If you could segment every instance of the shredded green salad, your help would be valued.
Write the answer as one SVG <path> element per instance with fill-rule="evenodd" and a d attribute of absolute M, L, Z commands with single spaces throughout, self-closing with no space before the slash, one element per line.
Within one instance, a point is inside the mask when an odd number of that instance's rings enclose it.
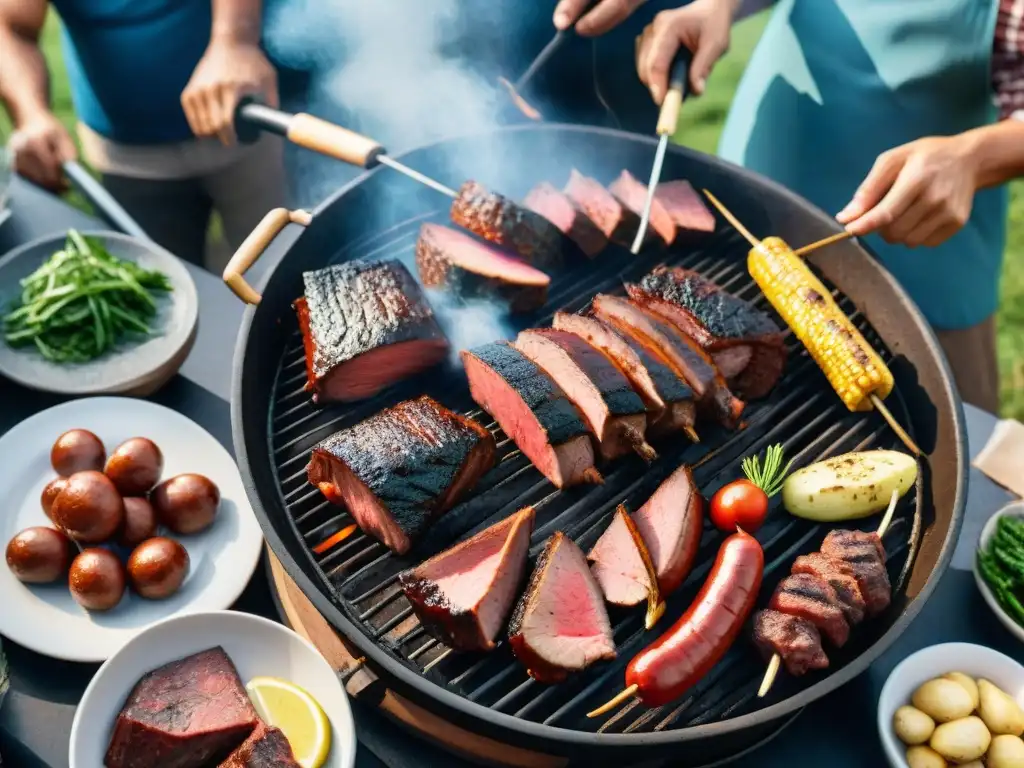
<path fill-rule="evenodd" d="M 46 359 L 60 363 L 86 362 L 99 357 L 120 343 L 153 333 L 149 323 L 157 313 L 156 295 L 173 290 L 169 280 L 162 272 L 145 270 L 135 263 L 115 258 L 98 239 L 83 236 L 75 230 L 70 230 L 63 249 L 55 253 L 40 267 L 21 282 L 22 291 L 2 320 L 4 339 L 11 347 L 20 348 L 34 345 Z"/>
<path fill-rule="evenodd" d="M 1024 519 L 1003 516 L 998 519 L 995 534 L 992 538 L 987 549 L 980 549 L 977 555 L 980 574 L 989 587 L 1003 609 L 1019 624 L 1024 625 Z"/>

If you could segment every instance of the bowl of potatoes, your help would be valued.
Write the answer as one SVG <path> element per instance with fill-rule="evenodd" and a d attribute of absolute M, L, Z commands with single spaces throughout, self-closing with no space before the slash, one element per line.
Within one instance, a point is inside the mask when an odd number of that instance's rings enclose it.
<path fill-rule="evenodd" d="M 892 768 L 1024 768 L 1024 667 L 1009 657 L 986 647 L 967 643 L 948 643 L 925 648 L 910 656 L 894 668 L 883 687 L 878 704 L 878 726 L 883 746 Z"/>

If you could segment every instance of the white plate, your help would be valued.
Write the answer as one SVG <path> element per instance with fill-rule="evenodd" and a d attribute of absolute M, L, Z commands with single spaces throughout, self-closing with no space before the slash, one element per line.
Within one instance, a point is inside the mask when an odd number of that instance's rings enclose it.
<path fill-rule="evenodd" d="M 55 475 L 49 460 L 52 443 L 62 432 L 75 428 L 89 429 L 99 436 L 109 451 L 131 436 L 152 438 L 164 454 L 163 478 L 190 471 L 208 476 L 219 488 L 222 500 L 214 525 L 194 536 L 175 536 L 190 553 L 191 570 L 181 589 L 167 600 L 149 602 L 127 591 L 119 606 L 107 612 L 90 613 L 75 603 L 65 582 L 42 586 L 21 584 L 0 560 L 0 634 L 41 654 L 72 661 L 97 662 L 106 660 L 141 630 L 157 621 L 176 614 L 229 608 L 243 591 L 260 559 L 263 533 L 250 507 L 234 460 L 215 438 L 189 419 L 165 407 L 142 400 L 110 397 L 74 400 L 42 412 L 23 421 L 0 438 L 0 486 L 3 502 L 0 512 L 0 544 L 5 547 L 10 538 L 26 527 L 50 524 L 40 505 L 41 490 Z"/>
<path fill-rule="evenodd" d="M 150 627 L 131 641 L 102 666 L 89 685 L 76 711 L 70 735 L 69 768 L 97 768 L 102 765 L 114 722 L 131 690 L 144 674 L 167 663 L 216 646 L 221 646 L 234 663 L 244 684 L 256 676 L 271 676 L 289 680 L 309 692 L 320 704 L 332 724 L 332 746 L 326 768 L 353 768 L 356 751 L 356 735 L 347 696 L 335 672 L 313 646 L 283 625 L 263 618 L 231 611 L 218 611 L 172 618 Z"/>
<path fill-rule="evenodd" d="M 981 576 L 976 556 L 973 563 L 974 577 L 979 590 L 985 601 L 996 616 L 1009 632 L 1024 643 L 1024 628 L 1010 617 L 1000 605 L 988 585 Z M 990 517 L 983 528 L 979 538 L 978 549 L 987 549 L 995 533 L 997 524 L 1000 517 L 1007 515 L 1024 519 L 1024 502 L 1014 502 L 1005 506 Z"/>
<path fill-rule="evenodd" d="M 892 768 L 907 768 L 905 757 L 906 748 L 895 734 L 892 723 L 894 713 L 899 707 L 909 703 L 913 692 L 923 683 L 949 672 L 961 672 L 973 678 L 984 678 L 1003 690 L 1024 706 L 1024 667 L 1009 657 L 985 646 L 967 643 L 946 643 L 925 648 L 908 657 L 893 669 L 882 688 L 877 707 L 877 725 L 887 759 Z"/>

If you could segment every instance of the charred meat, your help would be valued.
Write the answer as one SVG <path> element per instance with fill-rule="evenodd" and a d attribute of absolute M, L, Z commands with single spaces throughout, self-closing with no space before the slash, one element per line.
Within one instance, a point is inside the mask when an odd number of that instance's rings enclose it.
<path fill-rule="evenodd" d="M 843 568 L 830 558 L 818 552 L 798 557 L 792 568 L 793 574 L 811 574 L 829 583 L 835 591 L 843 609 L 844 614 L 851 627 L 860 623 L 865 617 L 866 605 L 855 578 L 843 572 Z"/>
<path fill-rule="evenodd" d="M 577 204 L 563 192 L 546 182 L 542 182 L 532 189 L 523 201 L 525 207 L 549 220 L 567 237 L 578 245 L 585 255 L 592 257 L 604 250 L 608 243 L 608 238 Z"/>
<path fill-rule="evenodd" d="M 715 231 L 715 217 L 688 181 L 682 180 L 660 181 L 655 191 L 655 198 L 667 212 L 677 226 L 678 237 L 690 239 Z"/>
<path fill-rule="evenodd" d="M 769 609 L 757 612 L 754 618 L 754 640 L 766 659 L 777 653 L 784 662 L 786 670 L 794 676 L 800 676 L 811 670 L 818 670 L 828 668 L 829 660 L 822 647 L 820 633 L 813 623 L 803 618 Z"/>
<path fill-rule="evenodd" d="M 494 648 L 494 641 L 512 607 L 525 571 L 534 517 L 533 508 L 526 508 L 428 560 L 416 568 L 399 574 L 399 582 L 422 625 L 436 638 L 451 648 L 464 651 L 486 651 Z"/>
<path fill-rule="evenodd" d="M 545 475 L 556 487 L 561 488 L 584 482 L 601 482 L 602 478 L 594 466 L 594 452 L 587 426 L 578 410 L 551 378 L 520 352 L 504 342 L 495 342 L 461 353 L 473 400 L 496 420 L 506 434 L 541 473 Z"/>
<path fill-rule="evenodd" d="M 448 343 L 420 287 L 402 264 L 394 260 L 368 262 L 356 261 L 303 273 L 304 295 L 294 303 L 304 344 L 307 369 L 307 390 L 312 391 L 314 402 L 355 401 L 369 397 L 389 386 L 439 363 L 447 355 Z"/>
<path fill-rule="evenodd" d="M 519 259 L 506 254 L 461 232 L 436 224 L 426 223 L 422 226 L 416 248 L 416 261 L 420 279 L 424 286 L 446 289 L 459 296 L 466 298 L 482 297 L 500 300 L 513 312 L 526 312 L 539 308 L 545 303 L 550 282 L 549 276 Z"/>
<path fill-rule="evenodd" d="M 648 548 L 654 565 L 662 595 L 666 596 L 671 594 L 682 585 L 694 564 L 703 530 L 703 501 L 689 466 L 682 465 L 666 478 L 650 498 L 634 515 L 637 526 Z"/>
<path fill-rule="evenodd" d="M 295 759 L 290 745 L 284 733 L 279 729 L 261 722 L 245 742 L 234 751 L 218 768 L 302 768 Z"/>
<path fill-rule="evenodd" d="M 877 533 L 852 530 L 833 530 L 827 534 L 821 548 L 821 553 L 831 559 L 843 572 L 856 580 L 865 603 L 867 616 L 874 616 L 882 612 L 889 606 L 891 599 L 891 587 L 885 565 L 885 550 Z"/>
<path fill-rule="evenodd" d="M 609 191 L 629 210 L 642 217 L 648 191 L 648 186 L 638 180 L 627 171 L 623 170 L 619 177 L 609 186 Z M 666 208 L 656 195 L 652 201 L 648 225 L 648 234 L 652 231 L 657 234 L 663 244 L 668 245 L 672 244 L 676 236 L 676 224 Z M 651 240 L 649 236 L 645 235 L 645 241 Z"/>
<path fill-rule="evenodd" d="M 783 579 L 776 588 L 769 605 L 774 610 L 805 619 L 813 624 L 837 647 L 842 647 L 848 639 L 850 628 L 846 620 L 842 606 L 834 590 L 827 581 L 810 574 L 793 574 Z"/>
<path fill-rule="evenodd" d="M 319 488 L 333 503 L 344 503 L 361 529 L 381 541 L 396 554 L 404 554 L 437 517 L 445 512 L 494 465 L 496 449 L 493 436 L 480 424 L 445 408 L 431 398 L 423 397 L 402 402 L 329 437 L 314 448 L 307 472 L 309 482 Z"/>
<path fill-rule="evenodd" d="M 621 203 L 611 192 L 594 179 L 583 175 L 574 169 L 564 189 L 564 193 L 580 207 L 608 239 L 628 247 L 637 233 L 640 223 L 640 217 Z"/>
<path fill-rule="evenodd" d="M 592 573 L 600 586 L 607 602 L 622 607 L 634 606 L 648 599 L 652 586 L 641 546 L 646 547 L 633 519 L 624 506 L 620 505 L 614 514 L 608 527 L 588 554 Z"/>

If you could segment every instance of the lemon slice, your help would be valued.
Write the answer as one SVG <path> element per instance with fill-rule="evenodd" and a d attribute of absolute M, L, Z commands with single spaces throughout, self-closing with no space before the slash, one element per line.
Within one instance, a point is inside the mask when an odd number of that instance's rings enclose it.
<path fill-rule="evenodd" d="M 271 677 L 255 677 L 247 684 L 246 689 L 258 713 L 265 722 L 280 729 L 286 737 L 291 747 L 295 760 L 304 768 L 320 768 L 325 763 L 331 748 L 331 728 L 329 720 L 317 701 L 303 689 L 285 680 Z"/>

